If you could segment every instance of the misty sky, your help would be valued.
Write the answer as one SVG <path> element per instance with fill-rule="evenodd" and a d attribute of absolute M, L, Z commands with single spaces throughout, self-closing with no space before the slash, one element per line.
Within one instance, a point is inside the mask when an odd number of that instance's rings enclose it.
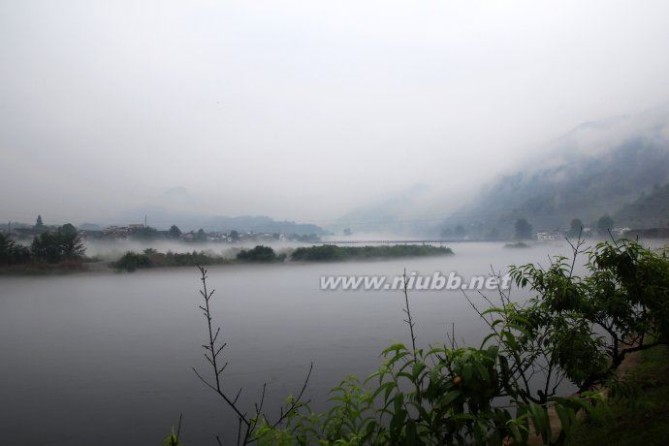
<path fill-rule="evenodd" d="M 458 205 L 457 193 L 473 188 L 510 169 L 538 147 L 583 122 L 642 111 L 669 102 L 669 1 L 656 1 L 340 1 L 217 1 L 213 0 L 107 1 L 66 1 L 0 0 L 0 219 L 32 222 L 40 212 L 47 223 L 99 221 L 147 204 L 223 215 L 258 214 L 325 224 L 354 208 L 425 183 L 433 195 L 443 197 L 441 213 Z"/>

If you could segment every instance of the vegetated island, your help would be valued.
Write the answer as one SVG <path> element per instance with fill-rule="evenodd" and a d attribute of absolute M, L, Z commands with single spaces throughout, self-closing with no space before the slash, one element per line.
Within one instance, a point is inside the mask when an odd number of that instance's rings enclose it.
<path fill-rule="evenodd" d="M 118 261 L 111 263 L 112 267 L 118 271 L 126 271 L 130 272 L 143 268 L 182 266 L 212 265 L 251 263 L 274 263 L 287 261 L 308 262 L 328 262 L 416 257 L 453 255 L 453 251 L 447 247 L 439 247 L 428 245 L 402 245 L 380 246 L 344 247 L 336 245 L 324 245 L 298 248 L 289 253 L 276 253 L 274 249 L 268 246 L 258 245 L 251 249 L 241 250 L 234 260 L 206 252 L 178 253 L 161 253 L 151 249 L 146 249 L 143 253 L 129 252 L 125 253 Z"/>
<path fill-rule="evenodd" d="M 110 263 L 111 267 L 118 271 L 123 271 L 132 272 L 138 269 L 161 267 L 174 267 L 204 265 L 202 266 L 228 264 L 235 262 L 233 260 L 225 257 L 216 255 L 210 252 L 201 251 L 197 251 L 182 253 L 176 253 L 169 251 L 166 253 L 159 252 L 154 249 L 149 248 L 140 253 L 132 251 L 128 251 L 117 261 Z"/>
<path fill-rule="evenodd" d="M 296 248 L 290 255 L 291 260 L 296 261 L 341 261 L 354 260 L 385 259 L 407 257 L 417 257 L 434 256 L 453 255 L 452 249 L 447 247 L 439 246 L 411 244 L 405 245 L 363 246 L 357 247 L 326 244 L 326 245 Z"/>

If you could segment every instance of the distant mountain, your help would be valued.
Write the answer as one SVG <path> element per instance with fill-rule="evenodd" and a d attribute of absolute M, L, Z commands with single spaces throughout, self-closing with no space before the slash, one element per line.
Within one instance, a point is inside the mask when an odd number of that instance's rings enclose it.
<path fill-rule="evenodd" d="M 580 218 L 587 226 L 606 214 L 624 216 L 629 222 L 636 207 L 627 207 L 625 213 L 617 214 L 618 210 L 636 201 L 641 193 L 650 193 L 654 187 L 669 182 L 669 107 L 663 107 L 637 115 L 584 124 L 546 147 L 525 167 L 514 173 L 502 176 L 484 188 L 478 197 L 447 219 L 434 230 L 449 230 L 457 225 L 463 225 L 469 233 L 477 237 L 495 234 L 504 237 L 512 234 L 514 221 L 519 218 L 526 218 L 536 230 L 549 230 L 568 227 L 572 218 Z"/>
<path fill-rule="evenodd" d="M 304 235 L 322 235 L 326 232 L 320 227 L 314 224 L 289 221 L 278 221 L 266 216 L 228 216 L 205 214 L 199 209 L 206 208 L 196 195 L 190 193 L 186 188 L 179 186 L 170 189 L 155 197 L 144 205 L 123 211 L 112 221 L 104 222 L 104 225 L 116 224 L 117 225 L 138 224 L 146 222 L 149 226 L 164 230 L 175 224 L 184 232 L 202 229 L 209 232 L 227 232 L 234 230 L 241 232 L 270 233 L 278 233 Z"/>
<path fill-rule="evenodd" d="M 215 216 L 206 220 L 204 227 L 205 230 L 209 230 L 229 232 L 231 230 L 261 233 L 278 233 L 304 235 L 316 234 L 322 236 L 325 232 L 322 228 L 316 225 L 307 223 L 299 223 L 291 221 L 277 221 L 265 216 L 241 216 L 233 217 Z"/>
<path fill-rule="evenodd" d="M 277 233 L 307 235 L 313 234 L 322 235 L 326 232 L 319 226 L 308 223 L 300 223 L 292 221 L 278 221 L 266 216 L 220 216 L 205 215 L 188 212 L 179 212 L 171 211 L 161 207 L 153 206 L 145 206 L 129 210 L 123 213 L 117 221 L 112 223 L 117 224 L 144 223 L 145 216 L 148 225 L 160 229 L 167 229 L 172 225 L 176 225 L 183 231 L 195 231 L 201 228 L 206 231 L 227 232 L 234 230 L 241 232 L 270 233 Z"/>
<path fill-rule="evenodd" d="M 434 225 L 435 221 L 425 217 L 421 211 L 427 207 L 426 203 L 432 196 L 429 186 L 422 184 L 414 184 L 406 189 L 396 193 L 387 198 L 372 202 L 354 209 L 340 218 L 333 224 L 326 228 L 336 234 L 341 234 L 349 228 L 354 234 L 385 233 L 390 233 L 394 235 L 403 234 L 407 235 L 424 233 Z"/>

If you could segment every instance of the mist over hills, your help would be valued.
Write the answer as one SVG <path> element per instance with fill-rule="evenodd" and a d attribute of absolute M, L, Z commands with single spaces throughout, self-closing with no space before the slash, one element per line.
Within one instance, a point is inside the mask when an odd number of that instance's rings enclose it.
<path fill-rule="evenodd" d="M 284 220 L 280 221 L 264 215 L 247 215 L 231 216 L 208 214 L 201 210 L 204 206 L 198 196 L 191 193 L 186 187 L 176 186 L 165 191 L 143 205 L 128 209 L 120 213 L 116 219 L 104 223 L 123 225 L 131 223 L 144 223 L 145 219 L 147 224 L 158 229 L 166 230 L 172 225 L 176 225 L 183 231 L 195 231 L 202 229 L 208 232 L 229 232 L 233 230 L 243 232 L 266 233 L 276 233 L 306 235 L 314 234 L 321 235 L 325 232 L 321 227 L 314 224 Z"/>
<path fill-rule="evenodd" d="M 334 223 L 328 226 L 328 230 L 338 234 L 348 229 L 357 234 L 375 234 L 408 235 L 421 234 L 429 230 L 439 219 L 430 218 L 425 216 L 425 210 L 430 207 L 429 201 L 434 194 L 428 185 L 420 183 L 411 186 L 394 194 L 363 206 L 359 206 L 341 217 Z"/>
<path fill-rule="evenodd" d="M 464 225 L 471 234 L 485 238 L 493 235 L 508 236 L 512 233 L 514 221 L 519 218 L 526 218 L 536 230 L 550 230 L 569 227 L 570 219 L 579 218 L 587 225 L 594 223 L 598 218 L 606 214 L 615 216 L 614 223 L 647 227 L 669 219 L 666 207 L 658 209 L 654 207 L 664 196 L 660 187 L 669 181 L 669 107 L 665 106 L 636 115 L 583 124 L 547 146 L 518 171 L 503 175 L 483 188 L 479 195 L 448 218 L 436 230 L 447 230 L 457 225 Z M 643 202 L 638 202 L 640 195 L 657 192 Z M 652 214 L 645 218 L 648 208 L 652 208 Z"/>
<path fill-rule="evenodd" d="M 638 114 L 585 123 L 537 150 L 514 171 L 505 173 L 482 187 L 472 186 L 468 193 L 464 191 L 446 193 L 436 185 L 416 184 L 355 209 L 323 227 L 315 224 L 275 220 L 267 216 L 236 216 L 208 215 L 202 212 L 202 204 L 183 187 L 169 189 L 145 205 L 126 210 L 110 221 L 96 222 L 101 225 L 143 223 L 146 216 L 148 225 L 165 230 L 175 223 L 184 231 L 199 230 L 228 232 L 232 230 L 303 235 L 332 233 L 339 237 L 349 229 L 356 235 L 368 234 L 396 236 L 449 237 L 459 225 L 473 239 L 510 238 L 513 234 L 515 221 L 520 218 L 526 218 L 537 232 L 568 228 L 571 220 L 578 217 L 586 226 L 593 225 L 603 215 L 613 216 L 615 225 L 640 229 L 669 225 L 669 105 Z"/>
<path fill-rule="evenodd" d="M 300 223 L 292 221 L 278 221 L 266 216 L 235 216 L 207 215 L 184 212 L 176 212 L 159 207 L 151 206 L 147 206 L 126 211 L 119 221 L 126 224 L 130 222 L 143 223 L 146 215 L 148 225 L 161 229 L 166 229 L 175 224 L 183 231 L 196 231 L 201 228 L 208 232 L 228 232 L 232 230 L 243 232 L 268 233 L 278 233 L 304 235 L 316 234 L 321 235 L 325 232 L 321 227 L 308 223 Z"/>
<path fill-rule="evenodd" d="M 661 227 L 669 227 L 669 183 L 661 187 L 656 185 L 650 193 L 644 193 L 636 200 L 633 203 L 626 205 L 613 215 L 614 221 L 623 226 L 638 228 Z"/>
<path fill-rule="evenodd" d="M 429 237 L 450 237 L 457 226 L 462 226 L 471 238 L 482 239 L 508 238 L 513 236 L 515 221 L 520 218 L 528 219 L 535 231 L 567 229 L 572 219 L 578 218 L 586 225 L 593 225 L 603 215 L 613 216 L 615 225 L 643 228 L 665 225 L 669 220 L 669 189 L 663 186 L 669 182 L 669 104 L 641 113 L 585 123 L 544 146 L 540 147 L 513 171 L 501 174 L 483 187 L 472 185 L 471 191 L 454 193 L 436 192 L 432 186 L 418 184 L 384 199 L 355 209 L 327 228 L 337 232 L 350 227 L 353 232 L 402 234 Z M 459 203 L 453 207 L 454 195 Z"/>

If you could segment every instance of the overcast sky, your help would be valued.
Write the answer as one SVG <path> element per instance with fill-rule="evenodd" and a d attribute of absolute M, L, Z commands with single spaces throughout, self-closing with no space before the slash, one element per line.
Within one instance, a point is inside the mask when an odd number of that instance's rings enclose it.
<path fill-rule="evenodd" d="M 0 219 L 33 222 L 39 212 L 47 222 L 100 221 L 126 209 L 149 203 L 187 207 L 221 215 L 260 214 L 324 224 L 358 206 L 425 183 L 436 194 L 443 194 L 446 208 L 457 205 L 456 192 L 475 187 L 518 164 L 530 152 L 580 123 L 639 111 L 669 102 L 669 1 L 656 1 L 360 1 L 218 1 L 214 0 L 104 1 L 66 1 L 0 0 Z M 164 195 L 175 187 L 181 193 Z"/>

